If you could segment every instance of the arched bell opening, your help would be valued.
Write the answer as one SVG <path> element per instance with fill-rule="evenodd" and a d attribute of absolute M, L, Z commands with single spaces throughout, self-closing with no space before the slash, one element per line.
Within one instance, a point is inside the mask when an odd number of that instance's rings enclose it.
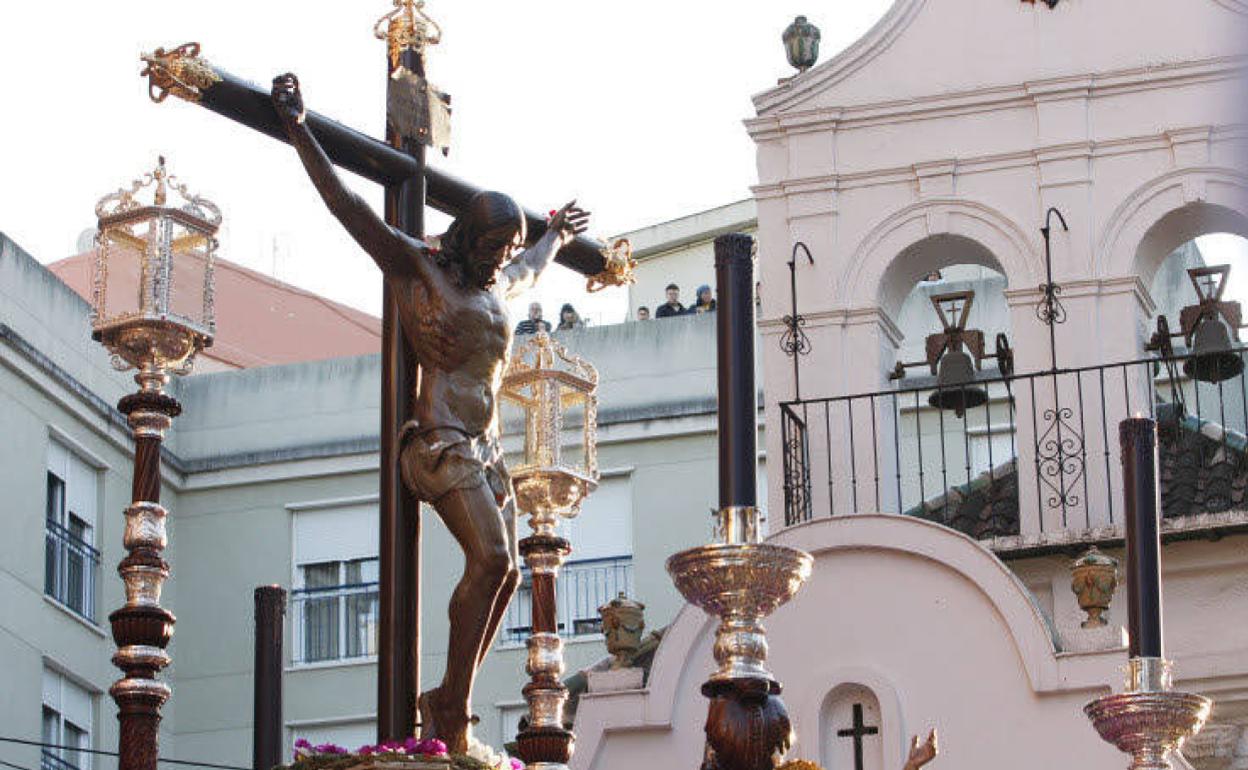
<path fill-rule="evenodd" d="M 908 266 L 913 279 L 896 312 L 897 324 L 904 334 L 891 375 L 895 392 L 898 464 L 902 469 L 898 493 L 901 512 L 938 521 L 978 537 L 1017 532 L 1016 418 L 1010 382 L 1013 371 L 1013 351 L 1010 344 L 1011 310 L 1006 299 L 1007 278 L 991 253 L 970 239 L 946 236 L 917 244 L 897 261 Z"/>
<path fill-rule="evenodd" d="M 1159 459 L 1162 469 L 1163 516 L 1172 517 L 1242 508 L 1248 501 L 1248 383 L 1245 379 L 1245 363 L 1248 358 L 1248 338 L 1243 317 L 1243 303 L 1248 300 L 1248 239 L 1234 231 L 1201 234 L 1180 244 L 1158 266 L 1150 288 L 1156 307 L 1153 332 L 1146 347 L 1155 357 L 1152 395 L 1159 424 Z"/>

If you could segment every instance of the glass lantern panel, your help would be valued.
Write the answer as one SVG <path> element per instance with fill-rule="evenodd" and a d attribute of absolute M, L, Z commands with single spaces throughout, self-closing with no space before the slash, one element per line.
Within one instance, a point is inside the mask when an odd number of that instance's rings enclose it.
<path fill-rule="evenodd" d="M 527 411 L 522 402 L 515 397 L 521 394 L 517 392 L 503 391 L 499 403 L 499 423 L 502 436 L 506 437 L 519 436 L 523 437 L 526 431 Z M 520 464 L 525 465 L 529 464 L 528 440 L 522 444 Z"/>
<path fill-rule="evenodd" d="M 171 230 L 170 247 L 171 266 L 169 272 L 168 299 L 167 312 L 175 319 L 203 329 L 209 328 L 212 318 L 205 313 L 206 275 L 212 240 L 209 234 L 197 228 L 190 227 L 175 220 L 169 220 Z"/>
<path fill-rule="evenodd" d="M 141 312 L 144 307 L 141 294 L 144 257 L 147 251 L 150 229 L 153 223 L 148 219 L 111 225 L 104 229 L 101 234 L 99 247 L 102 251 L 100 258 L 105 272 L 103 306 L 97 308 L 100 324 Z"/>

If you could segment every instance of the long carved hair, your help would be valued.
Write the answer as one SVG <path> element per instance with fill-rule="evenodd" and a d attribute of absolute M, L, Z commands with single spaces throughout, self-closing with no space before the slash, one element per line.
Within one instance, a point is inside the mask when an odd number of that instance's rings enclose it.
<path fill-rule="evenodd" d="M 453 272 L 462 287 L 479 285 L 476 267 L 473 263 L 473 251 L 478 238 L 493 231 L 504 229 L 511 230 L 518 229 L 523 239 L 526 233 L 526 222 L 523 211 L 514 199 L 503 193 L 491 191 L 482 191 L 473 196 L 463 213 L 453 221 L 441 240 L 441 250 L 433 256 L 438 265 Z"/>

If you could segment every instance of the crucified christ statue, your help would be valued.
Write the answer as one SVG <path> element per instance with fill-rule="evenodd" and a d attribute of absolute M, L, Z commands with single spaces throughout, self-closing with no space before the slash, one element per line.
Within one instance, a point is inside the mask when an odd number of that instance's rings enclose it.
<path fill-rule="evenodd" d="M 451 598 L 448 659 L 442 685 L 421 695 L 419 702 L 422 737 L 440 737 L 453 753 L 465 753 L 471 716 L 471 697 L 475 674 L 491 645 L 520 578 L 513 493 L 499 440 L 497 395 L 510 353 L 513 333 L 504 302 L 531 287 L 562 246 L 587 228 L 589 214 L 570 202 L 554 214 L 544 235 L 531 247 L 517 254 L 527 238 L 523 211 L 511 197 L 497 192 L 479 192 L 445 233 L 438 251 L 390 227 L 358 196 L 343 185 L 326 154 L 304 122 L 305 111 L 297 77 L 287 73 L 274 79 L 271 98 L 293 145 L 328 208 L 380 268 L 397 302 L 399 324 L 420 361 L 421 373 L 415 395 L 415 419 L 404 426 L 399 437 L 401 476 L 416 496 L 432 505 L 463 550 L 466 568 Z"/>

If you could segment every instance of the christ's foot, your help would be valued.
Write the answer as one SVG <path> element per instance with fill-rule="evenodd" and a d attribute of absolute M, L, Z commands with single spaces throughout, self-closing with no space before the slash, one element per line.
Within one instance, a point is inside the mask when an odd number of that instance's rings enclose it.
<path fill-rule="evenodd" d="M 421 739 L 437 738 L 446 744 L 449 754 L 463 754 L 467 752 L 468 744 L 468 733 L 472 719 L 466 709 L 449 702 L 440 687 L 425 692 L 418 698 L 418 707 L 421 725 Z"/>

